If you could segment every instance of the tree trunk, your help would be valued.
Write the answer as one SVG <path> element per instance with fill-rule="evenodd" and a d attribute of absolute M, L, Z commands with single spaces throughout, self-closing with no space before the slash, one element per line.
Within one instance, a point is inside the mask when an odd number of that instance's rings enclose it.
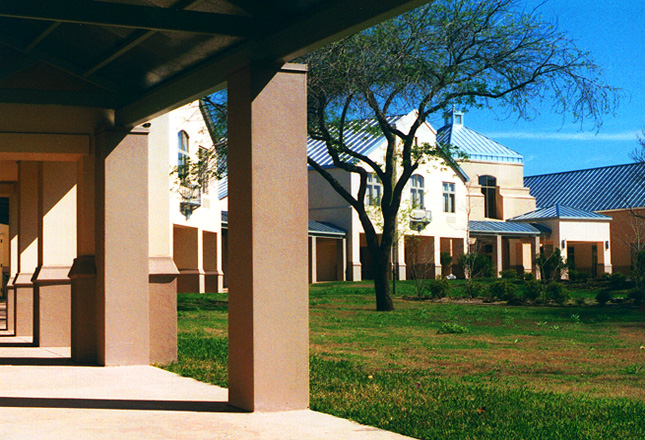
<path fill-rule="evenodd" d="M 388 259 L 381 259 L 383 258 L 377 260 L 374 269 L 374 281 L 376 300 L 376 311 L 390 311 L 394 310 L 393 300 L 390 291 L 390 286 L 388 278 L 389 263 Z"/>

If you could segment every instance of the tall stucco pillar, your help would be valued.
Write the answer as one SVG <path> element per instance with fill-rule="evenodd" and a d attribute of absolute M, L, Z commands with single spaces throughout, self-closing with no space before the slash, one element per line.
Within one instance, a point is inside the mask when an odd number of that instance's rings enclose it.
<path fill-rule="evenodd" d="M 9 334 L 15 334 L 16 307 L 15 309 L 16 295 L 14 283 L 14 279 L 18 273 L 18 263 L 19 259 L 18 254 L 18 205 L 19 197 L 18 190 L 15 188 L 9 199 L 9 262 L 10 264 L 9 269 L 10 277 L 6 286 L 7 298 L 7 330 Z"/>
<path fill-rule="evenodd" d="M 309 389 L 308 384 L 308 205 L 306 159 L 306 71 L 303 66 L 286 64 L 280 68 L 248 67 L 232 74 L 228 79 L 229 250 L 229 404 L 249 410 L 273 410 L 302 409 L 308 406 Z"/>
<path fill-rule="evenodd" d="M 38 265 L 38 245 L 39 179 L 39 162 L 20 162 L 18 174 L 19 184 L 18 219 L 18 272 L 13 281 L 16 301 L 15 308 L 15 335 L 20 336 L 33 336 L 34 332 L 34 304 L 33 300 L 34 294 L 32 279 Z"/>
<path fill-rule="evenodd" d="M 167 364 L 177 359 L 177 277 L 179 273 L 172 258 L 172 224 L 170 220 L 170 184 L 168 175 L 170 167 L 168 152 L 168 114 L 153 121 L 148 144 L 148 175 L 149 233 L 148 237 L 149 255 L 149 296 L 150 342 L 150 363 Z"/>
<path fill-rule="evenodd" d="M 395 244 L 395 248 L 394 252 L 396 252 L 397 262 L 397 270 L 398 280 L 407 280 L 407 267 L 405 261 L 405 247 L 404 243 L 405 241 L 403 235 Z"/>
<path fill-rule="evenodd" d="M 43 347 L 69 347 L 71 342 L 71 285 L 68 275 L 76 254 L 76 162 L 42 162 L 40 166 L 39 253 L 39 266 L 33 280 L 35 296 L 35 325 L 34 342 Z"/>
<path fill-rule="evenodd" d="M 496 236 L 495 253 L 495 277 L 501 277 L 500 273 L 503 269 L 503 252 L 502 243 L 503 243 L 501 234 Z"/>
<path fill-rule="evenodd" d="M 442 267 L 440 263 L 441 259 L 441 241 L 440 243 L 441 237 L 437 236 L 432 237 L 433 249 L 433 257 L 434 273 L 430 272 L 430 275 L 433 275 L 433 278 L 440 277 L 442 276 Z"/>
<path fill-rule="evenodd" d="M 308 238 L 309 246 L 309 283 L 313 284 L 317 282 L 317 237 L 313 236 Z"/>
<path fill-rule="evenodd" d="M 612 273 L 611 253 L 610 244 L 610 240 L 605 242 L 600 242 L 598 245 L 601 251 L 602 259 L 601 258 L 602 264 L 602 269 L 603 273 L 610 274 Z"/>
<path fill-rule="evenodd" d="M 126 129 L 108 128 L 96 133 L 96 233 L 97 309 L 97 353 L 98 363 L 104 365 L 139 365 L 150 364 L 150 328 L 148 290 L 149 276 L 148 213 L 148 148 L 147 131 L 130 131 Z"/>
<path fill-rule="evenodd" d="M 77 242 L 76 246 L 77 256 L 69 273 L 71 284 L 71 352 L 72 358 L 75 362 L 93 364 L 97 363 L 98 349 L 98 305 L 96 279 L 96 268 L 95 253 L 96 249 L 95 198 L 95 175 L 96 159 L 94 155 L 84 155 L 77 163 Z"/>
<path fill-rule="evenodd" d="M 531 242 L 531 264 L 532 272 L 536 280 L 537 279 L 541 279 L 541 274 L 540 269 L 537 263 L 537 258 L 540 252 L 540 237 L 536 236 Z"/>
<path fill-rule="evenodd" d="M 360 241 L 361 229 L 359 217 L 350 206 L 349 216 L 351 217 L 350 223 L 351 227 L 348 232 L 347 239 L 347 280 L 354 281 L 362 281 L 362 266 L 360 260 Z"/>
<path fill-rule="evenodd" d="M 346 271 L 345 269 L 347 264 L 346 243 L 346 238 L 344 238 L 336 241 L 337 245 L 336 244 L 337 254 L 337 274 L 336 279 L 339 281 L 346 281 Z"/>

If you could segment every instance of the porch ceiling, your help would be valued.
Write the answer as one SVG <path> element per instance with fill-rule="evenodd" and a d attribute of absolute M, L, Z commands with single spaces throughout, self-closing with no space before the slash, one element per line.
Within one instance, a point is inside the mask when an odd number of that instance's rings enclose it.
<path fill-rule="evenodd" d="M 117 125 L 132 126 L 203 96 L 224 86 L 228 74 L 250 63 L 272 63 L 288 61 L 308 51 L 424 3 L 420 0 L 109 0 L 100 1 L 74 0 L 44 2 L 37 0 L 0 0 L 0 102 L 84 106 L 114 109 Z"/>

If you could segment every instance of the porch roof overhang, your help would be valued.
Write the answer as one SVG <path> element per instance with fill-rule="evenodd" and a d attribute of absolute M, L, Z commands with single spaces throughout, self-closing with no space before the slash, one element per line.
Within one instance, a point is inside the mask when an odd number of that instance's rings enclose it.
<path fill-rule="evenodd" d="M 476 237 L 491 236 L 501 236 L 517 238 L 525 237 L 546 236 L 550 235 L 551 231 L 549 228 L 538 224 L 500 221 L 469 221 L 469 231 L 471 235 Z"/>
<path fill-rule="evenodd" d="M 122 0 L 45 2 L 36 0 L 0 0 L 0 103 L 44 104 L 114 109 L 116 125 L 128 127 L 137 125 L 224 87 L 228 75 L 250 64 L 276 64 L 285 62 L 316 48 L 425 3 L 421 0 L 277 0 L 271 2 L 252 0 Z"/>

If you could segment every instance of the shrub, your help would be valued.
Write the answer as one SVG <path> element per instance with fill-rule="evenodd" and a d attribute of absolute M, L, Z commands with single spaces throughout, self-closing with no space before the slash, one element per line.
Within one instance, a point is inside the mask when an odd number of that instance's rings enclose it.
<path fill-rule="evenodd" d="M 564 304 L 569 298 L 569 293 L 560 283 L 552 282 L 547 285 L 546 290 L 546 294 L 548 299 L 558 304 Z"/>
<path fill-rule="evenodd" d="M 470 253 L 459 256 L 458 263 L 466 275 L 470 278 L 475 278 L 490 277 L 494 275 L 494 265 L 491 259 L 482 254 L 476 253 Z"/>
<path fill-rule="evenodd" d="M 504 279 L 517 279 L 517 271 L 514 269 L 505 269 L 507 270 L 502 270 L 500 273 L 501 278 Z"/>
<path fill-rule="evenodd" d="M 440 328 L 438 331 L 438 334 L 456 334 L 467 333 L 468 329 L 464 326 L 459 325 L 454 323 L 444 323 Z"/>
<path fill-rule="evenodd" d="M 468 281 L 465 286 L 464 290 L 465 296 L 472 298 L 482 297 L 487 294 L 487 286 L 481 283 L 476 282 L 472 281 Z"/>
<path fill-rule="evenodd" d="M 583 283 L 587 282 L 589 278 L 589 274 L 587 272 L 574 270 L 570 269 L 569 272 L 569 280 L 572 282 L 578 282 Z"/>
<path fill-rule="evenodd" d="M 443 270 L 447 270 L 451 267 L 453 259 L 453 257 L 447 252 L 440 252 L 440 263 L 442 267 Z"/>
<path fill-rule="evenodd" d="M 501 300 L 510 301 L 516 300 L 517 296 L 517 286 L 511 283 L 506 280 L 497 280 L 490 285 L 489 289 L 490 295 L 494 298 Z"/>
<path fill-rule="evenodd" d="M 448 295 L 451 290 L 451 286 L 448 280 L 441 278 L 436 279 L 428 281 L 427 288 L 430 293 L 431 298 L 436 298 L 434 299 L 442 298 Z"/>
<path fill-rule="evenodd" d="M 596 296 L 596 301 L 597 301 L 599 305 L 604 305 L 612 299 L 612 295 L 610 291 L 606 289 L 602 289 Z"/>
<path fill-rule="evenodd" d="M 536 280 L 528 280 L 525 284 L 523 291 L 523 298 L 526 300 L 535 301 L 539 298 L 545 293 L 545 289 L 544 285 L 540 282 Z"/>
<path fill-rule="evenodd" d="M 535 276 L 530 272 L 525 272 L 523 275 L 523 279 L 526 281 L 530 281 L 535 280 Z"/>
<path fill-rule="evenodd" d="M 616 272 L 609 275 L 609 288 L 613 290 L 617 290 L 619 289 L 625 284 L 626 280 L 626 276 L 619 272 Z"/>
<path fill-rule="evenodd" d="M 645 291 L 636 288 L 631 290 L 630 290 L 628 294 L 628 298 L 637 305 L 642 303 L 645 298 Z"/>

